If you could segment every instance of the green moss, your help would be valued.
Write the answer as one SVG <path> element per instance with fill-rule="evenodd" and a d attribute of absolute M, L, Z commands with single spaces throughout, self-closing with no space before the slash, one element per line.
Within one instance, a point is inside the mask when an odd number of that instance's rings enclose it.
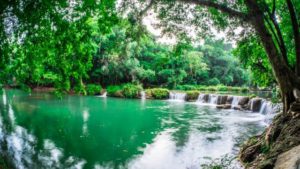
<path fill-rule="evenodd" d="M 168 89 L 160 88 L 155 88 L 151 89 L 147 89 L 146 92 L 147 97 L 155 99 L 165 99 L 169 98 L 169 91 Z"/>
<path fill-rule="evenodd" d="M 197 100 L 200 93 L 201 92 L 197 91 L 193 90 L 194 91 L 187 91 L 186 94 L 186 100 L 189 101 L 193 101 Z"/>

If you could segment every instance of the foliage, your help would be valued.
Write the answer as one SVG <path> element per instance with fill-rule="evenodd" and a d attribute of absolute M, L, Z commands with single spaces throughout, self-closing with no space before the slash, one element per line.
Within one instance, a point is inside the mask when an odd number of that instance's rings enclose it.
<path fill-rule="evenodd" d="M 141 85 L 137 85 L 128 83 L 126 84 L 118 85 L 114 85 L 108 86 L 106 90 L 108 94 L 108 95 L 116 97 L 136 98 L 137 98 L 142 90 L 142 86 Z"/>
<path fill-rule="evenodd" d="M 155 99 L 168 99 L 169 97 L 169 91 L 168 89 L 160 88 L 155 88 L 151 89 L 147 89 L 146 92 L 147 97 Z"/>
<path fill-rule="evenodd" d="M 108 95 L 111 96 L 120 97 L 124 97 L 122 93 L 122 87 L 118 85 L 112 85 L 108 86 L 106 90 Z"/>
<path fill-rule="evenodd" d="M 100 85 L 93 84 L 90 84 L 86 85 L 86 91 L 88 95 L 93 95 L 100 94 L 102 90 L 102 86 Z"/>
<path fill-rule="evenodd" d="M 186 100 L 189 101 L 193 101 L 197 100 L 200 93 L 199 91 L 187 91 L 186 94 Z"/>
<path fill-rule="evenodd" d="M 142 90 L 142 89 L 141 85 L 137 85 L 131 84 L 127 83 L 129 84 L 124 84 L 122 87 L 122 95 L 123 93 L 124 97 L 129 98 L 137 98 L 140 93 Z"/>

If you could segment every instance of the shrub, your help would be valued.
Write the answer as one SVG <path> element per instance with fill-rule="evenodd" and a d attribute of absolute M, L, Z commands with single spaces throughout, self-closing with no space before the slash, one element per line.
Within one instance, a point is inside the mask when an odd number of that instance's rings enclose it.
<path fill-rule="evenodd" d="M 232 91 L 236 91 L 236 92 L 240 90 L 240 88 L 238 87 L 232 87 Z"/>
<path fill-rule="evenodd" d="M 189 101 L 193 101 L 197 100 L 200 93 L 201 92 L 195 91 L 187 91 L 186 94 L 186 100 Z"/>
<path fill-rule="evenodd" d="M 122 89 L 121 86 L 117 85 L 110 85 L 112 86 L 108 86 L 106 90 L 108 95 L 111 96 L 120 97 L 124 97 L 122 93 Z"/>
<path fill-rule="evenodd" d="M 155 99 L 168 99 L 169 97 L 169 91 L 168 89 L 160 88 L 155 88 L 151 89 L 147 89 L 146 92 L 147 97 Z"/>
<path fill-rule="evenodd" d="M 208 86 L 206 89 L 206 90 L 211 91 L 217 91 L 217 87 L 212 86 Z"/>
<path fill-rule="evenodd" d="M 178 90 L 186 90 L 184 91 L 189 90 L 197 90 L 197 86 L 195 85 L 179 85 L 175 88 Z"/>
<path fill-rule="evenodd" d="M 136 85 L 128 83 L 126 84 L 120 85 L 116 85 L 108 86 L 107 88 L 107 92 L 109 96 L 120 97 L 133 98 L 137 98 L 139 94 L 142 90 L 142 86 L 140 85 Z"/>
<path fill-rule="evenodd" d="M 197 90 L 203 91 L 207 90 L 207 87 L 205 86 L 199 86 L 198 85 Z"/>
<path fill-rule="evenodd" d="M 243 87 L 239 89 L 241 90 L 239 91 L 244 92 L 249 92 L 249 88 L 245 87 Z"/>
<path fill-rule="evenodd" d="M 128 83 L 129 84 L 124 84 L 122 87 L 122 93 L 124 97 L 129 98 L 137 98 L 139 94 L 142 90 L 142 86 L 140 85 L 136 85 Z"/>
<path fill-rule="evenodd" d="M 213 78 L 211 79 L 207 82 L 209 86 L 210 85 L 219 85 L 220 83 L 220 82 L 217 78 Z"/>
<path fill-rule="evenodd" d="M 218 91 L 228 91 L 229 90 L 227 86 L 220 85 L 216 87 Z"/>
<path fill-rule="evenodd" d="M 102 89 L 102 86 L 100 85 L 93 84 L 89 84 L 85 86 L 86 90 L 86 93 L 89 95 L 93 95 L 100 94 Z"/>

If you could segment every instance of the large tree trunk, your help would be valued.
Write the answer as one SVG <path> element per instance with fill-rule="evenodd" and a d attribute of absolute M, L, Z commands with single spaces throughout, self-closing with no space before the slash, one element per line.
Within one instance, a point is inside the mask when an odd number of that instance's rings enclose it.
<path fill-rule="evenodd" d="M 256 31 L 261 40 L 262 43 L 267 53 L 269 61 L 270 61 L 272 68 L 273 72 L 278 83 L 281 91 L 282 99 L 284 106 L 284 113 L 285 113 L 289 110 L 290 106 L 291 103 L 295 101 L 295 99 L 293 95 L 293 89 L 295 88 L 299 88 L 300 86 L 299 79 L 298 81 L 297 77 L 284 61 L 282 56 L 276 47 L 271 34 L 265 25 L 264 17 L 263 13 L 259 7 L 256 0 L 246 0 L 246 3 L 249 9 L 250 17 L 252 17 L 250 20 Z"/>

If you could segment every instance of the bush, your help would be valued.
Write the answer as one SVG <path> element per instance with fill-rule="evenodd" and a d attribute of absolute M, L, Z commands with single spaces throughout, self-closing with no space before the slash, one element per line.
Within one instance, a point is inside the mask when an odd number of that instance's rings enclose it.
<path fill-rule="evenodd" d="M 186 94 L 186 100 L 189 101 L 194 101 L 198 99 L 200 92 L 196 91 L 187 91 Z"/>
<path fill-rule="evenodd" d="M 218 91 L 228 91 L 230 89 L 226 86 L 220 85 L 216 87 Z"/>
<path fill-rule="evenodd" d="M 157 99 L 168 99 L 169 97 L 169 91 L 168 89 L 160 88 L 154 88 L 152 89 L 147 89 L 146 92 L 146 96 L 150 98 Z"/>
<path fill-rule="evenodd" d="M 197 86 L 195 85 L 179 85 L 175 88 L 178 90 L 186 90 L 184 91 L 191 90 L 197 90 Z"/>
<path fill-rule="evenodd" d="M 139 94 L 142 90 L 142 86 L 140 85 L 136 85 L 128 83 L 126 84 L 120 85 L 116 85 L 108 86 L 107 88 L 107 92 L 109 96 L 120 97 L 133 98 L 137 98 Z"/>
<path fill-rule="evenodd" d="M 241 90 L 239 91 L 244 92 L 249 92 L 249 88 L 245 87 L 243 87 L 239 89 Z"/>
<path fill-rule="evenodd" d="M 207 82 L 209 86 L 210 85 L 215 85 L 213 86 L 218 85 L 220 84 L 220 82 L 217 78 L 213 78 L 211 79 Z"/>
<path fill-rule="evenodd" d="M 106 90 L 108 95 L 110 96 L 119 97 L 124 97 L 122 93 L 122 89 L 121 86 L 117 85 L 110 85 L 112 86 L 108 86 Z"/>
<path fill-rule="evenodd" d="M 217 87 L 213 86 L 209 86 L 205 89 L 208 91 L 217 91 Z"/>
<path fill-rule="evenodd" d="M 124 97 L 129 98 L 136 98 L 138 97 L 140 92 L 142 91 L 142 87 L 143 86 L 139 85 L 130 84 L 129 83 L 122 86 L 122 93 Z"/>
<path fill-rule="evenodd" d="M 102 90 L 102 86 L 100 85 L 93 84 L 89 84 L 85 86 L 86 90 L 86 93 L 89 95 L 93 95 L 100 94 Z"/>
<path fill-rule="evenodd" d="M 232 87 L 232 89 L 231 87 L 232 91 L 235 91 L 237 92 L 241 89 L 238 87 Z"/>

